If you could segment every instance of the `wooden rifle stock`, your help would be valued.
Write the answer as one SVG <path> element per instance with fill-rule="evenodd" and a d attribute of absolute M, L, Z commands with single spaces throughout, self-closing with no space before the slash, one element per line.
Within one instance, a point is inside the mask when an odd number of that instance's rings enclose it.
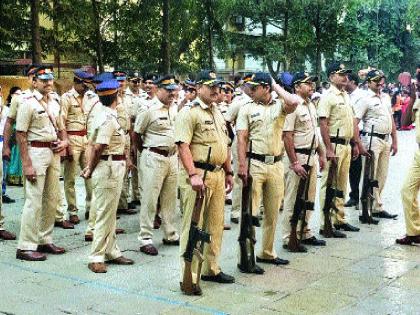
<path fill-rule="evenodd" d="M 304 231 L 306 224 L 306 213 L 308 201 L 308 191 L 309 187 L 310 179 L 311 166 L 309 166 L 312 152 L 314 146 L 316 134 L 315 133 L 312 139 L 310 150 L 310 154 L 308 156 L 306 164 L 303 167 L 307 173 L 307 178 L 300 178 L 292 217 L 290 221 L 291 225 L 291 229 L 288 246 L 288 250 L 292 252 L 297 252 L 301 251 L 300 246 L 300 241 L 302 240 Z M 298 240 L 297 235 L 297 227 L 299 219 L 301 217 L 300 240 Z"/>
<path fill-rule="evenodd" d="M 192 295 L 199 291 L 201 291 L 199 287 L 199 282 L 201 274 L 201 267 L 203 260 L 202 250 L 205 242 L 210 243 L 211 241 L 211 235 L 198 227 L 205 197 L 205 188 L 197 192 L 193 212 L 192 214 L 188 241 L 186 249 L 183 255 L 184 259 L 184 266 L 183 281 L 181 284 L 181 290 L 188 295 Z M 193 283 L 192 274 L 192 262 L 195 255 L 198 260 L 197 277 L 196 285 Z M 209 147 L 206 163 L 209 164 L 211 153 L 211 147 Z M 207 170 L 204 170 L 203 181 L 204 184 L 207 174 Z M 202 246 L 197 246 L 200 242 Z"/>
<path fill-rule="evenodd" d="M 326 194 L 325 201 L 323 209 L 324 217 L 324 237 L 328 238 L 333 236 L 333 230 L 331 220 L 331 209 L 337 210 L 335 204 L 335 199 L 337 192 L 337 174 L 338 160 L 335 164 L 333 161 L 330 161 L 327 180 Z M 336 156 L 337 147 L 338 145 L 339 129 L 337 129 L 336 141 L 334 149 L 334 156 Z M 333 189 L 333 184 L 335 186 Z"/>
<path fill-rule="evenodd" d="M 247 184 L 242 186 L 242 198 L 240 232 L 238 240 L 240 248 L 240 258 L 238 266 L 241 272 L 248 273 L 255 273 L 255 268 L 256 264 L 255 261 L 254 246 L 256 242 L 255 233 L 255 228 L 259 223 L 258 218 L 252 216 L 252 190 L 253 180 L 250 171 L 252 147 L 252 142 L 251 140 L 249 151 L 247 177 Z"/>
<path fill-rule="evenodd" d="M 372 125 L 371 133 L 370 138 L 368 150 L 369 155 L 365 157 L 365 165 L 363 179 L 362 191 L 361 198 L 362 210 L 362 214 L 359 218 L 360 223 L 375 224 L 379 222 L 372 219 L 372 211 L 374 198 L 373 191 L 374 187 L 378 187 L 378 182 L 374 178 L 374 153 L 371 149 L 372 144 L 372 140 L 374 132 L 374 126 Z"/>

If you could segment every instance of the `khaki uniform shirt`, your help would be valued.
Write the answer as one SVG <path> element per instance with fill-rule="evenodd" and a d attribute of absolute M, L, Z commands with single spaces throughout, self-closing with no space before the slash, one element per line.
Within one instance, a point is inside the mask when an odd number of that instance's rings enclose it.
<path fill-rule="evenodd" d="M 368 90 L 365 97 L 360 101 L 359 101 L 355 107 L 356 118 L 360 119 L 363 123 L 363 131 L 367 132 L 371 132 L 372 126 L 374 126 L 374 132 L 381 134 L 391 134 L 392 130 L 392 120 L 393 122 L 391 100 L 389 96 L 385 93 L 381 93 L 380 96 L 376 95 L 372 90 Z"/>
<path fill-rule="evenodd" d="M 87 91 L 85 94 L 83 105 L 84 105 L 84 109 L 86 114 L 86 127 L 88 138 L 93 134 L 93 124 L 94 118 L 102 112 L 104 108 L 102 104 L 100 102 L 98 95 L 92 91 Z"/>
<path fill-rule="evenodd" d="M 337 136 L 337 130 L 340 129 L 339 133 L 339 137 L 349 140 L 353 137 L 354 129 L 353 125 L 354 123 L 354 112 L 347 92 L 338 90 L 333 84 L 320 99 L 318 107 L 318 116 L 321 118 L 329 118 L 329 130 L 331 138 Z"/>
<path fill-rule="evenodd" d="M 93 124 L 93 137 L 92 142 L 96 144 L 103 144 L 107 145 L 106 149 L 104 150 L 103 155 L 121 155 L 125 153 L 126 139 L 125 131 L 121 126 L 118 121 L 118 114 L 116 110 L 111 108 L 100 105 L 102 108 L 101 113 L 94 117 Z"/>
<path fill-rule="evenodd" d="M 10 107 L 9 110 L 8 117 L 14 120 L 16 120 L 17 113 L 19 105 L 22 101 L 22 99 L 25 95 L 27 96 L 32 94 L 34 90 L 28 89 L 23 91 L 22 90 L 22 94 L 14 96 L 11 101 Z"/>
<path fill-rule="evenodd" d="M 159 148 L 174 152 L 176 147 L 175 144 L 175 139 L 174 130 L 175 118 L 177 111 L 177 106 L 173 104 L 168 108 L 156 98 L 155 103 L 148 109 L 140 114 L 136 120 L 136 123 L 134 129 L 135 132 L 141 134 L 144 147 L 159 147 Z"/>
<path fill-rule="evenodd" d="M 71 90 L 63 94 L 61 100 L 60 117 L 64 126 L 65 126 L 67 131 L 80 131 L 86 129 L 86 119 L 87 113 L 86 107 L 90 107 L 85 103 L 91 102 L 90 99 L 94 97 L 94 93 L 87 91 L 83 97 L 73 88 Z"/>
<path fill-rule="evenodd" d="M 301 100 L 300 104 L 297 106 L 295 111 L 291 113 L 286 115 L 283 131 L 289 131 L 294 133 L 294 147 L 300 149 L 310 149 L 314 135 L 315 137 L 315 141 L 312 149 L 315 150 L 318 146 L 318 141 L 316 129 L 317 127 L 317 117 L 315 105 L 310 101 L 306 101 L 300 98 Z"/>
<path fill-rule="evenodd" d="M 53 123 L 54 123 L 58 130 L 62 130 L 62 126 L 59 122 L 59 115 L 60 107 L 56 99 L 50 94 L 47 103 L 42 101 L 43 95 L 36 90 L 31 94 L 25 94 L 21 99 L 20 105 L 18 107 L 16 126 L 17 131 L 27 132 L 27 137 L 28 141 L 34 141 L 49 142 L 56 141 L 58 137 Z"/>
<path fill-rule="evenodd" d="M 129 101 L 127 96 L 120 96 L 119 94 L 118 98 L 116 110 L 118 114 L 118 120 L 121 126 L 127 134 L 131 127 L 131 119 L 129 113 L 129 103 L 131 103 L 131 99 Z"/>
<path fill-rule="evenodd" d="M 247 130 L 249 134 L 249 140 L 252 141 L 252 149 L 253 153 L 267 155 L 272 155 L 277 156 L 283 153 L 282 131 L 286 114 L 283 110 L 283 102 L 279 99 L 272 100 L 269 104 L 256 103 L 253 101 L 247 103 L 240 108 L 236 123 L 236 131 Z"/>
<path fill-rule="evenodd" d="M 189 144 L 192 155 L 194 161 L 199 162 L 206 162 L 208 151 L 208 147 L 211 146 L 212 150 L 209 163 L 215 165 L 221 165 L 227 160 L 227 149 L 230 142 L 227 132 L 226 123 L 221 113 L 215 105 L 208 106 L 197 97 L 192 107 L 184 107 L 178 114 L 175 121 L 175 143 L 185 143 Z"/>
<path fill-rule="evenodd" d="M 218 103 L 218 108 L 221 113 L 226 121 L 227 121 L 228 116 L 227 112 L 228 113 L 229 104 L 228 104 L 225 102 L 220 102 L 222 103 Z"/>
<path fill-rule="evenodd" d="M 231 103 L 226 114 L 226 119 L 228 122 L 235 123 L 240 109 L 243 105 L 253 100 L 247 95 L 248 94 L 242 93 L 234 98 Z"/>

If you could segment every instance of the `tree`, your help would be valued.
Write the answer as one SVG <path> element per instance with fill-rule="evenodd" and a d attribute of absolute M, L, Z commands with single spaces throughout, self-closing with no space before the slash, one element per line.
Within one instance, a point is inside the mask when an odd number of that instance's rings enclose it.
<path fill-rule="evenodd" d="M 41 42 L 40 27 L 39 18 L 40 4 L 39 0 L 30 0 L 31 10 L 31 30 L 32 62 L 40 64 L 42 61 L 42 53 Z"/>

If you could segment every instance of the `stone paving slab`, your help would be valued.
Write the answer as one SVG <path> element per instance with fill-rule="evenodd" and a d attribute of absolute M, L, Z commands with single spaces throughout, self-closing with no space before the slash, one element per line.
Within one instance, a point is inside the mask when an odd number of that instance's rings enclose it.
<path fill-rule="evenodd" d="M 90 244 L 83 241 L 87 222 L 83 219 L 75 230 L 54 229 L 54 239 L 57 244 L 66 248 L 67 254 L 60 256 L 49 256 L 46 262 L 23 262 L 15 259 L 17 241 L 8 242 L 0 241 L 0 314 L 147 314 L 250 314 L 273 315 L 311 314 L 370 315 L 401 314 L 420 315 L 420 246 L 397 246 L 394 240 L 405 233 L 399 192 L 416 147 L 414 132 L 399 132 L 400 153 L 391 159 L 390 169 L 396 171 L 390 172 L 384 194 L 384 200 L 387 211 L 400 214 L 399 220 L 382 220 L 378 226 L 362 225 L 359 233 L 349 233 L 346 240 L 327 239 L 327 246 L 323 248 L 310 248 L 306 254 L 289 253 L 282 248 L 281 233 L 282 214 L 279 219 L 276 241 L 276 249 L 280 257 L 292 261 L 289 266 L 262 265 L 267 272 L 262 276 L 243 274 L 236 268 L 238 251 L 237 239 L 239 231 L 238 225 L 232 224 L 232 230 L 225 232 L 220 263 L 223 271 L 235 276 L 237 283 L 229 285 L 202 282 L 203 296 L 184 296 L 179 289 L 179 251 L 177 247 L 162 246 L 162 230 L 155 231 L 154 240 L 159 252 L 158 257 L 150 257 L 140 253 L 137 237 L 138 231 L 138 215 L 120 217 L 117 226 L 126 229 L 126 234 L 118 236 L 118 243 L 125 256 L 135 260 L 135 266 L 110 266 L 107 274 L 93 274 L 87 267 Z M 22 188 L 8 186 L 8 194 L 18 201 L 14 204 L 3 205 L 7 228 L 18 234 L 20 226 L 20 215 L 23 203 Z M 358 226 L 358 211 L 349 207 L 347 214 L 350 223 Z M 311 229 L 317 234 L 319 227 L 319 207 L 317 202 Z M 84 199 L 83 184 L 78 178 L 77 182 L 80 204 Z M 261 229 L 257 229 L 257 253 L 260 245 Z M 226 212 L 226 223 L 231 212 L 228 206 Z M 84 209 L 81 203 L 80 214 L 83 218 Z"/>

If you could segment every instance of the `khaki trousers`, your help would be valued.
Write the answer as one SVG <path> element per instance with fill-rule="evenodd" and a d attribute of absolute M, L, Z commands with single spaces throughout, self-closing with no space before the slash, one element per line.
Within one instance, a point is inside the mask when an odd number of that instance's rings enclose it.
<path fill-rule="evenodd" d="M 140 163 L 142 177 L 140 181 L 148 184 L 148 193 L 142 195 L 140 210 L 140 231 L 138 237 L 141 247 L 146 245 L 153 244 L 153 223 L 157 208 L 158 198 L 160 201 L 160 213 L 162 220 L 162 226 L 165 240 L 178 240 L 179 236 L 175 227 L 175 219 L 177 188 L 177 164 L 178 160 L 176 155 L 169 157 L 165 157 L 161 155 L 145 149 L 140 156 Z"/>
<path fill-rule="evenodd" d="M 338 158 L 337 174 L 337 187 L 335 187 L 333 182 L 333 188 L 343 191 L 343 195 L 346 195 L 349 170 L 351 159 L 351 145 L 342 145 L 338 144 L 337 147 L 336 154 Z M 320 198 L 320 205 L 321 225 L 321 229 L 323 229 L 324 221 L 324 214 L 322 210 L 324 206 L 325 202 L 327 182 L 328 175 L 329 169 L 331 162 L 327 162 L 327 164 L 322 173 L 321 181 Z M 332 224 L 342 224 L 346 223 L 344 208 L 344 198 L 335 197 L 335 205 L 338 210 L 337 212 L 333 211 L 331 213 L 331 220 Z"/>
<path fill-rule="evenodd" d="M 401 195 L 404 211 L 405 220 L 406 224 L 406 234 L 409 236 L 416 236 L 420 235 L 420 211 L 417 198 L 420 188 L 420 150 L 417 150 L 414 157 L 414 160 L 407 174 L 403 187 L 401 191 Z"/>
<path fill-rule="evenodd" d="M 273 164 L 266 164 L 257 160 L 251 159 L 251 164 L 250 173 L 253 179 L 252 194 L 252 212 L 253 216 L 257 216 L 259 211 L 261 202 L 264 207 L 263 236 L 261 250 L 257 257 L 264 259 L 272 259 L 277 258 L 277 255 L 274 246 L 275 235 L 280 206 L 284 196 L 284 171 L 282 162 L 280 161 Z"/>
<path fill-rule="evenodd" d="M 238 174 L 239 164 L 237 148 L 237 138 L 236 136 L 232 144 L 232 150 L 233 162 L 234 180 L 234 184 L 232 192 L 232 199 L 231 218 L 240 218 L 241 214 L 242 191 L 242 181 L 237 174 Z"/>
<path fill-rule="evenodd" d="M 138 169 L 133 169 L 131 172 L 131 178 L 130 182 L 131 186 L 131 201 L 138 201 L 140 200 L 139 189 L 139 178 Z M 140 156 L 136 150 L 136 155 L 135 160 L 136 164 Z"/>
<path fill-rule="evenodd" d="M 207 176 L 205 183 L 207 187 L 200 219 L 198 227 L 203 229 L 211 235 L 211 242 L 204 245 L 204 261 L 202 265 L 202 270 L 201 274 L 206 275 L 216 275 L 220 273 L 221 269 L 219 266 L 218 261 L 220 255 L 224 224 L 225 181 L 225 173 L 221 170 L 214 172 L 207 172 Z M 184 198 L 185 203 L 180 241 L 181 277 L 181 283 L 183 278 L 184 264 L 183 256 L 188 242 L 191 220 L 196 196 L 196 192 L 192 190 L 190 184 L 185 190 Z M 192 265 L 193 281 L 195 284 L 197 280 L 197 260 L 194 256 Z M 183 172 L 185 182 L 189 179 L 185 171 Z M 203 170 L 197 169 L 202 174 Z"/>
<path fill-rule="evenodd" d="M 36 250 L 38 245 L 53 243 L 52 238 L 52 234 L 57 206 L 60 200 L 59 180 L 60 168 L 60 158 L 58 154 L 54 154 L 50 148 L 36 148 L 29 146 L 27 151 L 32 162 L 32 165 L 37 175 L 35 184 L 27 181 L 24 187 L 25 191 L 25 201 L 22 213 L 21 222 L 21 227 L 18 245 L 18 249 L 23 250 Z"/>
<path fill-rule="evenodd" d="M 288 158 L 286 158 L 284 163 L 285 171 L 285 193 L 283 209 L 284 213 L 282 225 L 283 241 L 284 244 L 288 244 L 291 229 L 291 225 L 290 221 L 292 217 L 297 195 L 298 187 L 301 179 L 290 167 L 290 162 Z M 316 192 L 318 165 L 316 155 L 310 159 L 315 158 L 315 162 L 311 169 L 309 174 L 308 195 L 308 201 L 313 203 L 315 202 Z M 305 218 L 306 226 L 304 230 L 303 239 L 307 239 L 314 236 L 309 227 L 309 221 L 315 209 L 307 209 Z M 297 227 L 297 236 L 299 240 L 300 238 L 301 220 L 299 220 Z M 304 164 L 308 156 L 297 154 L 305 158 Z"/>
<path fill-rule="evenodd" d="M 89 260 L 91 262 L 102 262 L 115 259 L 122 256 L 121 252 L 118 247 L 116 241 L 116 214 L 119 196 L 121 192 L 124 175 L 126 171 L 126 165 L 125 161 L 104 161 L 100 160 L 92 175 L 92 182 L 95 199 L 94 197 L 96 212 L 96 219 L 94 225 L 95 230 Z"/>
<path fill-rule="evenodd" d="M 69 138 L 70 145 L 73 155 L 72 160 L 70 161 L 66 159 L 63 164 L 64 164 L 64 187 L 65 195 L 67 203 L 67 209 L 70 215 L 77 215 L 77 205 L 75 187 L 75 179 L 78 168 L 83 169 L 85 168 L 87 162 L 86 155 L 86 150 L 87 142 L 85 137 L 80 136 L 70 135 Z M 85 211 L 89 213 L 92 193 L 91 179 L 84 180 L 86 192 L 85 205 Z"/>
<path fill-rule="evenodd" d="M 372 137 L 372 144 L 371 149 L 374 153 L 375 157 L 374 161 L 374 177 L 378 182 L 378 188 L 374 188 L 374 196 L 375 198 L 373 206 L 373 212 L 375 213 L 383 211 L 383 203 L 381 198 L 387 177 L 390 155 L 391 144 L 388 142 L 377 137 Z M 362 136 L 362 143 L 367 150 L 369 146 L 370 137 L 366 136 Z M 364 165 L 363 168 L 364 171 Z"/>
<path fill-rule="evenodd" d="M 118 205 L 118 209 L 128 209 L 128 201 L 129 189 L 129 185 L 128 170 L 126 170 L 123 177 L 123 180 L 121 193 L 119 199 Z"/>

